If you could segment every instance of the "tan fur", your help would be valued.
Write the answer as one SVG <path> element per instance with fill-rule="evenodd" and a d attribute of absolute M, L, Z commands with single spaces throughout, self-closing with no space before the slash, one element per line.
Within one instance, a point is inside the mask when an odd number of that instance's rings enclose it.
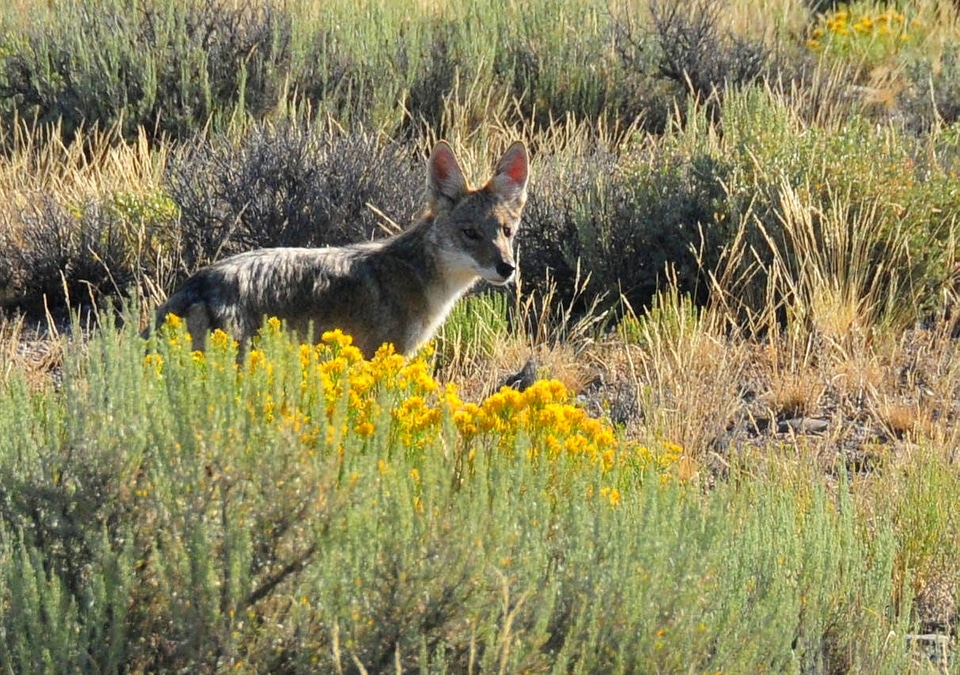
<path fill-rule="evenodd" d="M 183 317 L 196 349 L 204 349 L 206 333 L 219 327 L 243 343 L 253 336 L 266 317 L 278 317 L 305 340 L 311 329 L 315 338 L 336 327 L 353 336 L 356 345 L 369 357 L 384 343 L 393 343 L 398 352 L 411 355 L 436 331 L 457 299 L 480 278 L 500 285 L 511 281 L 515 268 L 513 243 L 526 197 L 528 158 L 523 143 L 514 143 L 497 164 L 493 178 L 481 189 L 471 190 L 449 145 L 440 141 L 431 154 L 427 169 L 428 205 L 423 215 L 405 231 L 384 240 L 333 248 L 276 248 L 255 250 L 224 259 L 197 272 L 157 312 L 158 326 L 169 313 Z"/>

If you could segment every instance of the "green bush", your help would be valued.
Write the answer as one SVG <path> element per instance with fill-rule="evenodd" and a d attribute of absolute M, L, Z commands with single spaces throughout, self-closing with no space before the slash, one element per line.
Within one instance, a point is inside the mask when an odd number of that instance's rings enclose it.
<path fill-rule="evenodd" d="M 655 452 L 616 440 L 614 454 L 587 461 L 572 450 L 555 456 L 536 453 L 539 431 L 553 412 L 511 438 L 498 431 L 468 431 L 471 421 L 454 416 L 421 426 L 406 414 L 419 407 L 417 387 L 429 386 L 416 363 L 391 372 L 392 355 L 365 366 L 336 341 L 318 358 L 271 329 L 240 365 L 231 341 L 216 336 L 205 359 L 190 354 L 182 332 L 168 327 L 144 357 L 144 343 L 129 330 L 99 334 L 83 353 L 68 353 L 62 389 L 30 393 L 14 374 L 0 387 L 0 524 L 1 661 L 9 670 L 216 670 L 241 666 L 257 670 L 430 669 L 720 670 L 898 670 L 906 666 L 905 623 L 909 610 L 894 603 L 895 541 L 887 521 L 863 522 L 846 486 L 834 493 L 819 479 L 792 482 L 744 474 L 704 494 L 672 473 L 675 449 Z M 489 399 L 489 424 L 524 395 L 506 392 Z M 360 379 L 330 399 L 327 391 L 353 369 Z M 570 406 L 552 409 L 606 434 Z M 380 394 L 364 378 L 379 371 Z"/>
<path fill-rule="evenodd" d="M 439 330 L 435 342 L 435 348 L 438 356 L 439 366 L 454 370 L 458 365 L 462 367 L 472 364 L 477 364 L 495 357 L 504 343 L 509 331 L 508 313 L 510 308 L 507 293 L 489 291 L 467 296 L 456 304 Z"/>
<path fill-rule="evenodd" d="M 868 303 L 877 318 L 887 317 L 908 323 L 922 316 L 940 301 L 938 290 L 951 272 L 953 225 L 950 215 L 957 209 L 957 192 L 952 188 L 951 165 L 956 145 L 947 133 L 918 139 L 895 125 L 877 126 L 859 115 L 842 118 L 829 125 L 809 125 L 799 118 L 780 95 L 760 89 L 729 96 L 724 105 L 722 152 L 734 162 L 727 183 L 727 216 L 734 222 L 729 233 L 738 233 L 736 241 L 745 267 L 731 276 L 735 285 L 727 290 L 757 314 L 769 309 L 778 296 L 790 306 L 797 291 L 796 281 L 813 271 L 843 288 L 849 280 L 850 298 Z M 773 260 L 783 263 L 783 277 L 770 288 Z M 797 236 L 802 224 L 810 235 Z"/>
<path fill-rule="evenodd" d="M 331 116 L 347 126 L 377 128 L 407 138 L 431 131 L 447 134 L 445 110 L 460 104 L 474 124 L 485 122 L 494 101 L 516 99 L 510 122 L 530 122 L 541 129 L 569 116 L 624 128 L 639 120 L 652 129 L 661 130 L 670 111 L 691 91 L 701 97 L 728 85 L 748 85 L 772 69 L 769 49 L 761 41 L 722 32 L 717 2 L 704 0 L 689 12 L 677 12 L 655 2 L 653 16 L 588 0 L 573 4 L 544 0 L 515 7 L 493 2 L 428 10 L 415 3 L 374 3 L 359 7 L 330 3 L 318 7 L 261 2 L 227 6 L 219 0 L 88 0 L 0 11 L 0 117 L 9 123 L 16 117 L 59 125 L 68 139 L 80 128 L 112 128 L 120 122 L 128 138 L 144 127 L 155 138 L 185 139 L 212 120 L 217 127 L 248 114 L 257 120 L 291 104 Z"/>
<path fill-rule="evenodd" d="M 637 311 L 648 306 L 669 275 L 674 274 L 683 292 L 693 294 L 703 303 L 708 296 L 708 280 L 702 275 L 712 270 L 731 235 L 725 186 L 733 166 L 720 148 L 713 128 L 703 116 L 703 110 L 693 107 L 686 126 L 676 125 L 659 137 L 639 131 L 615 153 L 596 146 L 588 154 L 552 153 L 536 157 L 534 185 L 519 236 L 523 279 L 534 288 L 545 289 L 548 279 L 557 284 L 557 299 L 566 306 L 574 297 L 583 310 L 602 297 L 602 306 L 618 305 L 622 295 Z M 588 274 L 591 280 L 579 297 L 577 285 Z"/>
<path fill-rule="evenodd" d="M 935 66 L 931 59 L 921 56 L 908 60 L 904 68 L 911 85 L 906 94 L 903 107 L 905 115 L 915 129 L 921 133 L 935 129 L 941 124 L 956 125 L 960 120 L 960 48 L 953 42 L 944 45 L 943 51 Z"/>
<path fill-rule="evenodd" d="M 14 11 L 0 15 L 0 25 L 6 24 L 7 46 L 0 59 L 0 113 L 8 124 L 17 116 L 44 124 L 59 124 L 68 139 L 80 128 L 111 129 L 121 123 L 127 137 L 134 137 L 141 126 L 156 135 L 186 136 L 204 125 L 212 115 L 229 116 L 237 108 L 259 116 L 277 104 L 280 86 L 290 65 L 290 17 L 269 3 L 244 3 L 232 9 L 215 0 L 146 0 L 135 2 L 99 0 L 58 3 L 51 8 L 32 7 L 25 22 Z"/>

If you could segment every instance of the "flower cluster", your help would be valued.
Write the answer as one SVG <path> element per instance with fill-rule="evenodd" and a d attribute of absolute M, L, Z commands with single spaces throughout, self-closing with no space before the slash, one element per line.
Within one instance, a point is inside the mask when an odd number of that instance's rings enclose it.
<path fill-rule="evenodd" d="M 563 455 L 585 459 L 608 470 L 612 468 L 618 447 L 617 440 L 611 428 L 599 420 L 589 417 L 584 410 L 569 403 L 569 395 L 563 384 L 554 380 L 539 380 L 522 393 L 506 387 L 486 399 L 479 405 L 467 403 L 454 412 L 454 421 L 462 436 L 468 440 L 482 435 L 496 438 L 499 447 L 506 450 L 514 447 L 519 434 L 524 433 L 530 440 L 528 454 L 532 457 L 554 460 Z"/>
<path fill-rule="evenodd" d="M 904 14 L 893 8 L 887 8 L 881 12 L 864 11 L 856 12 L 844 5 L 838 10 L 820 15 L 807 40 L 807 47 L 816 50 L 828 47 L 844 52 L 850 51 L 862 56 L 880 56 L 895 53 L 902 44 L 910 42 L 916 32 L 922 29 L 922 23 L 918 19 L 908 20 Z"/>
<path fill-rule="evenodd" d="M 461 401 L 454 384 L 441 387 L 430 373 L 426 353 L 408 361 L 387 344 L 366 360 L 349 337 L 338 330 L 324 333 L 317 345 L 292 345 L 283 337 L 280 322 L 271 318 L 243 362 L 237 363 L 237 344 L 224 333 L 216 330 L 209 339 L 207 355 L 197 352 L 180 360 L 194 367 L 218 372 L 230 367 L 245 401 L 247 413 L 254 421 L 272 425 L 300 443 L 310 453 L 326 448 L 342 453 L 347 435 L 366 441 L 385 433 L 389 442 L 403 448 L 407 455 L 416 457 L 452 433 L 471 464 L 478 451 L 513 453 L 521 449 L 531 461 L 596 469 L 602 477 L 615 468 L 665 475 L 679 461 L 682 449 L 666 442 L 657 451 L 620 440 L 608 423 L 588 416 L 584 409 L 573 404 L 564 384 L 554 380 L 539 380 L 523 392 L 504 387 L 478 404 Z M 170 316 L 160 335 L 174 352 L 183 354 L 190 342 L 178 317 Z M 163 369 L 162 357 L 152 352 L 145 359 L 146 371 L 160 376 Z M 619 489 L 606 486 L 599 495 L 615 507 L 622 500 Z"/>

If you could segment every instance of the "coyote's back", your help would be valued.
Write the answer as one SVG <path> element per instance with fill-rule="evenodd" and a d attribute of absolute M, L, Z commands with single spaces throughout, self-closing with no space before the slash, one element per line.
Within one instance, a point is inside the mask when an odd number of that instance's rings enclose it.
<path fill-rule="evenodd" d="M 427 176 L 428 205 L 420 218 L 405 231 L 384 240 L 333 248 L 263 248 L 230 257 L 197 271 L 157 312 L 158 325 L 170 313 L 184 318 L 196 349 L 203 349 L 207 332 L 219 327 L 243 343 L 255 334 L 265 317 L 277 316 L 305 339 L 311 330 L 316 337 L 336 327 L 353 336 L 355 343 L 369 357 L 384 342 L 392 343 L 400 353 L 410 354 L 431 337 L 456 300 L 480 278 L 499 284 L 509 283 L 515 271 L 513 243 L 526 197 L 528 157 L 522 142 L 513 143 L 496 166 L 494 176 L 480 190 L 469 189 L 453 151 L 445 142 L 439 142 L 428 159 Z"/>

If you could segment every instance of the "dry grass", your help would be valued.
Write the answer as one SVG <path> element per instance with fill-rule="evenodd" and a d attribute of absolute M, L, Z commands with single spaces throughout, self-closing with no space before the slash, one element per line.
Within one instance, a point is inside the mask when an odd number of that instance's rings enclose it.
<path fill-rule="evenodd" d="M 62 367 L 66 338 L 58 330 L 52 320 L 46 326 L 38 325 L 28 325 L 23 316 L 12 318 L 0 316 L 0 385 L 15 375 L 21 377 L 32 390 L 40 390 L 58 382 Z"/>
<path fill-rule="evenodd" d="M 769 406 L 771 414 L 779 419 L 790 419 L 807 417 L 818 411 L 825 388 L 824 384 L 818 380 L 817 373 L 806 370 L 784 370 L 777 368 L 773 375 L 769 391 L 760 396 L 760 400 Z"/>
<path fill-rule="evenodd" d="M 45 193 L 53 195 L 65 204 L 80 205 L 86 200 L 120 192 L 140 194 L 160 188 L 169 147 L 164 145 L 151 145 L 143 132 L 135 143 L 122 142 L 118 129 L 81 133 L 75 141 L 65 145 L 58 129 L 36 129 L 22 122 L 11 129 L 0 129 L 0 145 L 11 149 L 0 157 L 0 197 L 8 204 L 27 207 L 39 196 Z"/>
<path fill-rule="evenodd" d="M 643 317 L 628 316 L 621 327 L 625 340 L 631 379 L 638 394 L 641 436 L 653 442 L 670 442 L 680 445 L 689 457 L 702 458 L 714 452 L 727 429 L 734 423 L 739 404 L 747 364 L 745 344 L 729 339 L 729 324 L 721 313 L 708 309 L 699 312 L 690 301 L 669 290 L 658 296 L 651 311 Z"/>
<path fill-rule="evenodd" d="M 157 229 L 151 219 L 157 208 L 169 211 L 175 221 L 176 208 L 163 193 L 163 177 L 170 146 L 150 144 L 143 132 L 134 143 L 122 142 L 118 129 L 81 133 L 71 144 L 64 144 L 58 130 L 38 130 L 21 123 L 7 132 L 8 136 L 0 139 L 0 144 L 11 149 L 0 157 L 0 201 L 9 206 L 0 213 L 3 244 L 41 256 L 52 255 L 77 233 L 60 233 L 61 242 L 52 241 L 51 211 L 57 211 L 80 222 L 91 209 L 114 218 L 117 222 L 110 235 L 123 245 L 124 268 L 151 271 L 136 282 L 137 299 L 146 306 L 156 304 L 176 272 L 176 232 Z M 119 288 L 109 264 L 93 249 L 78 252 L 100 262 L 116 293 L 125 294 L 129 288 Z M 3 283 L 13 279 L 2 279 L 0 283 L 0 300 L 10 295 Z M 50 302 L 61 305 L 62 298 Z M 87 233 L 95 242 L 97 236 Z"/>

